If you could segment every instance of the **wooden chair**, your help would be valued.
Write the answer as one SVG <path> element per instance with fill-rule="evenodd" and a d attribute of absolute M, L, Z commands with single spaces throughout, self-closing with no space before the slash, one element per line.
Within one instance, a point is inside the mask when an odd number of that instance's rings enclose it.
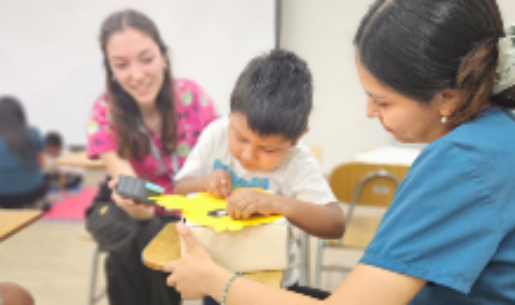
<path fill-rule="evenodd" d="M 319 239 L 318 243 L 316 264 L 315 269 L 315 284 L 318 289 L 321 285 L 321 276 L 323 271 L 344 272 L 348 272 L 353 268 L 351 267 L 336 265 L 324 265 L 324 250 L 328 248 L 337 249 L 365 249 L 374 236 L 382 216 L 364 215 L 356 215 L 355 210 L 357 206 L 364 206 L 381 208 L 385 208 L 389 206 L 400 182 L 404 179 L 409 167 L 405 165 L 386 165 L 351 162 L 340 165 L 333 170 L 329 177 L 329 183 L 335 195 L 340 202 L 346 202 L 350 204 L 347 212 L 345 221 L 346 225 L 346 230 L 343 237 L 339 240 L 325 240 Z"/>

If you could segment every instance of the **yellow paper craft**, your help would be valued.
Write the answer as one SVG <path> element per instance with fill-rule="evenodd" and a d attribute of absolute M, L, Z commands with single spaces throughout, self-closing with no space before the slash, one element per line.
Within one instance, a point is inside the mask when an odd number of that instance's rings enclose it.
<path fill-rule="evenodd" d="M 219 216 L 209 216 L 210 212 L 226 211 L 227 205 L 226 200 L 218 198 L 206 193 L 201 193 L 194 197 L 187 197 L 179 195 L 167 195 L 152 197 L 158 204 L 170 210 L 182 210 L 185 218 L 191 222 L 201 226 L 212 227 L 216 232 L 229 231 L 238 231 L 247 226 L 253 226 L 271 223 L 283 218 L 283 216 L 274 215 L 270 216 L 253 216 L 247 220 L 233 220 L 229 215 Z"/>

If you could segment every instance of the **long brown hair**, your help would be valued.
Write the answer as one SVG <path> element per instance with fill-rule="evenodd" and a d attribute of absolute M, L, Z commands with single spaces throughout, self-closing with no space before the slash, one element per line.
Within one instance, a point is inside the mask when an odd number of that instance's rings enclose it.
<path fill-rule="evenodd" d="M 114 78 L 109 63 L 106 47 L 108 41 L 113 34 L 128 28 L 133 28 L 151 37 L 158 46 L 161 53 L 165 58 L 166 66 L 163 83 L 156 99 L 156 107 L 161 116 L 162 124 L 161 135 L 163 154 L 170 154 L 176 149 L 177 133 L 175 106 L 175 95 L 173 87 L 171 70 L 167 53 L 168 49 L 163 41 L 155 24 L 150 18 L 140 12 L 129 9 L 113 13 L 104 21 L 101 27 L 100 42 L 104 58 L 104 65 L 106 73 L 106 83 L 110 106 L 110 113 L 116 129 L 117 137 L 117 153 L 123 158 L 135 158 L 141 161 L 149 152 L 149 138 L 139 130 L 138 125 L 142 120 L 141 114 L 138 105 L 132 96 L 126 92 Z"/>

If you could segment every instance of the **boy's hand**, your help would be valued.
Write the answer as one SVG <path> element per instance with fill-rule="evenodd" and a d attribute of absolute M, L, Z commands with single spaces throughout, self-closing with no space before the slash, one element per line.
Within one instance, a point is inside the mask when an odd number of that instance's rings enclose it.
<path fill-rule="evenodd" d="M 245 188 L 241 188 L 231 194 L 229 198 L 227 198 L 227 210 L 232 219 L 239 220 L 249 219 L 254 214 L 268 215 L 277 214 L 276 204 L 273 195 L 257 191 L 253 189 Z"/>
<path fill-rule="evenodd" d="M 207 176 L 204 183 L 204 187 L 205 191 L 217 197 L 225 199 L 231 195 L 232 188 L 230 175 L 224 170 L 218 169 Z"/>

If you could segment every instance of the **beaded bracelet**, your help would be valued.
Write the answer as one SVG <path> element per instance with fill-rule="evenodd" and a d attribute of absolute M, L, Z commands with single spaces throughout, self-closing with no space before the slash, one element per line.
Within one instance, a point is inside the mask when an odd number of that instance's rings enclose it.
<path fill-rule="evenodd" d="M 226 305 L 226 298 L 228 291 L 229 288 L 234 280 L 239 277 L 243 277 L 246 276 L 242 273 L 235 273 L 227 282 L 224 288 L 222 297 L 220 305 Z"/>

